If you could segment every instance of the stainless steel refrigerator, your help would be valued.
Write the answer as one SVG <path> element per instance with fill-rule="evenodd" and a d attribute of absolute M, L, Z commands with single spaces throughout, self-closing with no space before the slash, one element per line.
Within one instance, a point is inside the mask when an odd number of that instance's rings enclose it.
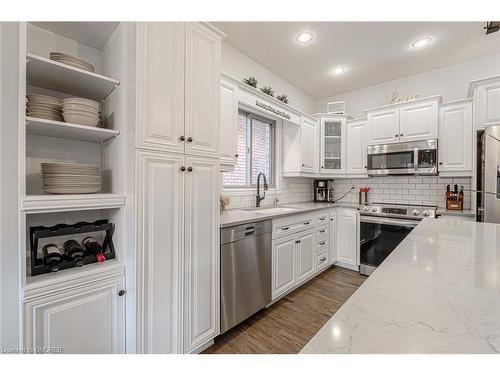
<path fill-rule="evenodd" d="M 500 223 L 500 125 L 486 127 L 484 132 L 478 138 L 478 161 L 477 192 L 478 221 L 496 223 Z"/>

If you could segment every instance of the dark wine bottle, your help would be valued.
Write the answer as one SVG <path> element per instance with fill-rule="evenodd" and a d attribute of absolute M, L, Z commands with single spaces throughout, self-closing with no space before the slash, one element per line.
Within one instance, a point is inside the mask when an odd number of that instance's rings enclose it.
<path fill-rule="evenodd" d="M 51 272 L 57 272 L 59 269 L 59 265 L 62 260 L 62 255 L 61 251 L 57 245 L 53 244 L 48 244 L 42 247 L 42 251 L 43 257 L 43 261 L 45 265 L 49 266 Z"/>
<path fill-rule="evenodd" d="M 80 244 L 77 241 L 73 240 L 69 240 L 65 242 L 63 246 L 64 250 L 64 254 L 66 258 L 74 262 L 75 266 L 78 267 L 82 267 L 84 264 L 84 250 Z"/>
<path fill-rule="evenodd" d="M 103 262 L 107 259 L 103 253 L 104 251 L 102 245 L 93 237 L 86 237 L 82 242 L 83 245 L 85 249 L 85 255 L 87 255 L 95 257 L 98 262 Z"/>

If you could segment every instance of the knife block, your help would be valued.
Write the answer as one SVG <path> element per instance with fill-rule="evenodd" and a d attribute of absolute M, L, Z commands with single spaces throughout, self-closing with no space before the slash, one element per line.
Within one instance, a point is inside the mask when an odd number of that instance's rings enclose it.
<path fill-rule="evenodd" d="M 447 192 L 446 195 L 446 206 L 447 210 L 463 210 L 463 198 L 464 200 L 463 194 L 456 194 L 451 192 Z"/>

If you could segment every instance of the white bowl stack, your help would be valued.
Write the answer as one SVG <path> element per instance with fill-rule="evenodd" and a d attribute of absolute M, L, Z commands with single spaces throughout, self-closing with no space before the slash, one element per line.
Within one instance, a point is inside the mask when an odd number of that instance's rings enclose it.
<path fill-rule="evenodd" d="M 54 61 L 55 61 L 81 69 L 86 71 L 95 72 L 95 67 L 91 63 L 67 54 L 56 52 L 52 52 L 49 54 L 49 58 Z"/>
<path fill-rule="evenodd" d="M 100 166 L 91 164 L 67 163 L 41 163 L 42 172 L 43 188 L 45 192 L 52 194 L 82 194 L 97 193 L 101 191 L 102 182 Z"/>
<path fill-rule="evenodd" d="M 63 105 L 61 100 L 57 98 L 45 95 L 35 94 L 31 95 L 27 95 L 26 110 L 26 115 L 30 117 L 42 118 L 44 119 L 56 121 L 63 121 L 62 109 Z"/>
<path fill-rule="evenodd" d="M 62 112 L 65 122 L 71 123 L 95 127 L 97 126 L 100 120 L 100 104 L 97 102 L 92 100 L 81 98 L 67 98 L 62 100 Z"/>

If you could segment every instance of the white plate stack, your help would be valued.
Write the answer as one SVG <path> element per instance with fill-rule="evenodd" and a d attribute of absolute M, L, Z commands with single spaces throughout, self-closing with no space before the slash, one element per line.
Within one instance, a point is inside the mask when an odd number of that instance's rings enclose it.
<path fill-rule="evenodd" d="M 95 127 L 97 126 L 100 120 L 100 104 L 97 102 L 92 100 L 81 98 L 67 98 L 62 100 L 62 106 L 64 121 L 71 123 Z"/>
<path fill-rule="evenodd" d="M 26 115 L 30 117 L 34 117 L 41 118 L 49 120 L 58 121 L 63 121 L 62 109 L 63 105 L 61 100 L 57 98 L 45 95 L 34 94 L 32 95 L 27 95 L 26 110 Z"/>
<path fill-rule="evenodd" d="M 92 64 L 88 62 L 67 54 L 56 52 L 50 52 L 49 56 L 51 60 L 55 61 L 81 69 L 86 71 L 95 72 L 95 68 Z"/>
<path fill-rule="evenodd" d="M 82 194 L 97 193 L 101 191 L 102 180 L 101 175 L 100 166 L 91 164 L 65 163 L 41 163 L 42 172 L 43 188 L 45 192 L 53 194 Z"/>

